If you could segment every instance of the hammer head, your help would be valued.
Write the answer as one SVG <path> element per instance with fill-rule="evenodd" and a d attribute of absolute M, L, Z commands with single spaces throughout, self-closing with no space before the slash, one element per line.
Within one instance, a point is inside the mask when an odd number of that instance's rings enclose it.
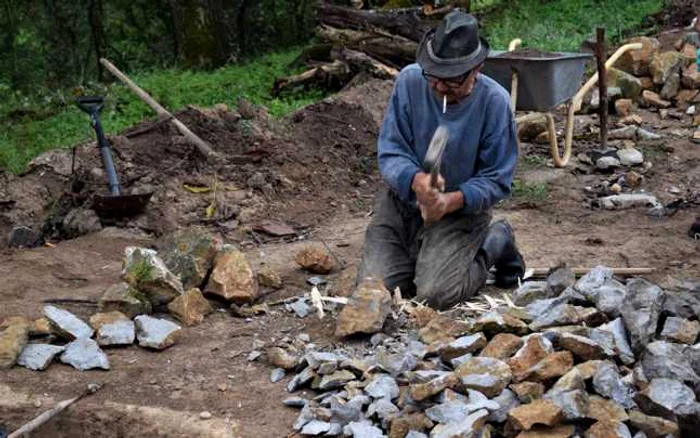
<path fill-rule="evenodd" d="M 435 188 L 437 185 L 437 178 L 440 172 L 440 168 L 444 151 L 449 139 L 449 133 L 447 129 L 444 125 L 439 125 L 432 138 L 423 161 L 423 167 L 425 172 L 430 173 L 431 177 L 431 183 Z"/>

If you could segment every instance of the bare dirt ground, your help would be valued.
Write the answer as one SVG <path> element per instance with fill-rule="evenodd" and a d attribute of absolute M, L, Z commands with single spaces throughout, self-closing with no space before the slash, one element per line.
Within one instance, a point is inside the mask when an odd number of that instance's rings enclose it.
<path fill-rule="evenodd" d="M 390 82 L 346 94 L 339 103 L 325 102 L 307 109 L 275 126 L 263 114 L 243 118 L 224 112 L 212 116 L 191 109 L 187 118 L 216 148 L 231 148 L 229 156 L 238 157 L 239 163 L 213 169 L 175 148 L 169 128 L 161 126 L 116 145 L 121 155 L 116 166 L 127 171 L 127 188 L 148 184 L 156 189 L 156 198 L 145 218 L 100 232 L 30 250 L 4 249 L 0 256 L 0 274 L 4 281 L 0 294 L 0 319 L 16 315 L 38 318 L 46 300 L 84 299 L 89 303 L 63 306 L 84 318 L 95 312 L 92 302 L 119 279 L 124 248 L 130 245 L 150 246 L 157 235 L 179 226 L 204 223 L 244 249 L 255 270 L 264 264 L 280 271 L 285 287 L 263 299 L 268 302 L 308 292 L 307 275 L 294 262 L 295 253 L 309 242 L 325 242 L 341 263 L 328 277 L 330 290 L 341 293 L 350 287 L 372 205 L 372 196 L 380 185 L 375 165 L 374 142 Z M 222 308 L 198 326 L 185 329 L 181 342 L 158 354 L 135 347 L 107 350 L 112 370 L 80 372 L 58 363 L 41 373 L 17 367 L 0 374 L 0 423 L 13 430 L 59 400 L 77 395 L 88 382 L 105 382 L 104 388 L 46 425 L 34 436 L 67 437 L 91 436 L 288 437 L 297 412 L 281 405 L 289 377 L 276 384 L 269 383 L 269 366 L 246 360 L 251 350 L 306 332 L 317 345 L 335 344 L 332 319 L 298 318 L 280 306 L 271 306 L 270 313 L 247 320 L 232 317 Z M 495 214 L 512 222 L 528 267 L 548 267 L 564 262 L 573 267 L 590 267 L 600 264 L 616 267 L 650 267 L 656 270 L 647 278 L 662 285 L 674 278 L 700 279 L 700 241 L 689 238 L 688 229 L 700 211 L 698 204 L 690 204 L 669 217 L 652 217 L 642 208 L 618 211 L 591 210 L 583 188 L 596 186 L 611 175 L 584 171 L 575 162 L 564 170 L 546 166 L 547 150 L 543 145 L 524 143 L 517 177 L 525 187 L 545 187 L 545 194 L 520 193 L 497 208 Z M 665 135 L 663 140 L 636 144 L 653 166 L 644 172 L 643 189 L 656 195 L 666 204 L 700 187 L 700 146 L 689 142 L 693 120 L 661 120 L 658 113 L 639 109 L 645 128 Z M 230 190 L 223 190 L 222 207 L 214 218 L 201 218 L 212 197 L 182 191 L 182 183 L 208 185 L 214 172 Z M 273 239 L 253 231 L 254 225 L 265 218 L 296 227 L 299 239 Z M 28 187 L 51 178 L 56 198 L 68 180 L 44 169 L 25 176 Z M 89 191 L 99 183 L 90 171 L 99 165 L 93 151 L 82 149 L 81 161 Z M 595 147 L 594 139 L 576 141 L 575 154 Z M 590 116 L 576 116 L 581 125 L 595 123 Z M 213 414 L 213 419 L 199 419 L 202 410 Z M 263 181 L 249 181 L 259 172 Z M 140 155 L 149 146 L 157 151 Z M 24 199 L 22 206 L 39 201 Z M 88 203 L 89 192 L 79 201 Z M 153 234 L 133 231 L 138 227 Z"/>

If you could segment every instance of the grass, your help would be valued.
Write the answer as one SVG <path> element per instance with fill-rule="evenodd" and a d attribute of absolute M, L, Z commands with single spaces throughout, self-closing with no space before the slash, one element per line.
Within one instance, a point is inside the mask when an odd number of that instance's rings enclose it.
<path fill-rule="evenodd" d="M 629 32 L 639 30 L 644 18 L 661 10 L 665 0 L 547 0 L 521 0 L 504 2 L 502 6 L 494 9 L 488 15 L 481 17 L 484 32 L 492 48 L 505 51 L 510 41 L 515 38 L 523 39 L 523 47 L 552 51 L 579 51 L 580 44 L 588 38 L 595 36 L 595 27 L 600 26 L 606 27 L 606 37 L 609 43 L 617 43 L 626 37 Z"/>
<path fill-rule="evenodd" d="M 168 110 L 175 111 L 188 105 L 209 106 L 220 103 L 235 107 L 239 98 L 244 98 L 255 104 L 265 105 L 273 116 L 281 116 L 323 97 L 322 93 L 316 90 L 274 99 L 269 93 L 275 79 L 291 73 L 286 67 L 300 54 L 299 48 L 265 56 L 246 64 L 230 65 L 211 72 L 198 71 L 166 70 L 134 74 L 126 72 L 130 78 Z M 21 172 L 32 158 L 47 150 L 59 147 L 65 147 L 95 138 L 88 117 L 75 106 L 70 92 L 28 97 L 7 96 L 0 105 L 0 168 L 16 173 Z M 119 82 L 105 87 L 96 86 L 84 94 L 98 93 L 105 96 L 106 105 L 100 116 L 106 133 L 116 133 L 146 118 L 155 118 L 155 112 Z M 30 115 L 17 121 L 10 118 L 10 111 L 20 109 Z"/>
<path fill-rule="evenodd" d="M 513 180 L 512 198 L 525 201 L 533 202 L 546 200 L 549 193 L 549 189 L 546 183 L 527 182 L 517 178 Z"/>

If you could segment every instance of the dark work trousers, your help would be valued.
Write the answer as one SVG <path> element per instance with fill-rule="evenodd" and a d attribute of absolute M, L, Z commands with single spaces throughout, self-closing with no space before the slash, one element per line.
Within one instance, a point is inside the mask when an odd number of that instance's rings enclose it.
<path fill-rule="evenodd" d="M 391 293 L 398 286 L 404 298 L 413 297 L 437 309 L 446 309 L 474 296 L 485 284 L 487 276 L 486 261 L 479 251 L 491 220 L 491 212 L 477 215 L 466 215 L 461 212 L 455 212 L 432 224 L 424 225 L 419 209 L 410 208 L 399 199 L 396 193 L 387 188 L 379 194 L 375 204 L 374 215 L 366 231 L 363 255 L 357 278 L 358 282 L 367 277 L 380 278 Z"/>

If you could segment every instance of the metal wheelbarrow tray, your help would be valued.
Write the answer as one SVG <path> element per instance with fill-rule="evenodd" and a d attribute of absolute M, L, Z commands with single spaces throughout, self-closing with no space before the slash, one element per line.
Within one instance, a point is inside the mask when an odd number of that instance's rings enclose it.
<path fill-rule="evenodd" d="M 513 72 L 517 73 L 519 81 L 517 99 L 517 110 L 532 111 L 548 111 L 574 96 L 581 86 L 586 63 L 594 57 L 586 53 L 550 52 L 543 52 L 525 49 L 521 49 L 514 51 L 491 51 L 481 72 L 495 80 L 510 93 Z"/>

